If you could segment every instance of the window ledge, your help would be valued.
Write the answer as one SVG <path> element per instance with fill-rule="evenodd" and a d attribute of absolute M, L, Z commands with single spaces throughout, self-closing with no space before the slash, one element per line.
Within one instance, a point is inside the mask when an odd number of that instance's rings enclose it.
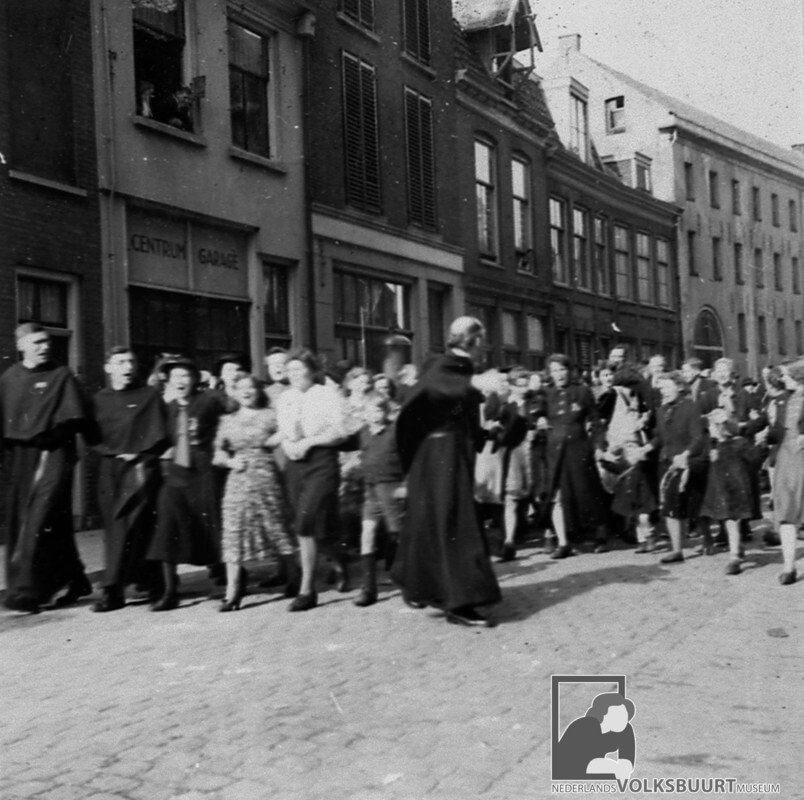
<path fill-rule="evenodd" d="M 380 37 L 372 31 L 364 27 L 358 22 L 354 20 L 339 10 L 336 14 L 336 19 L 340 22 L 346 25 L 355 31 L 361 34 L 374 43 L 378 45 L 381 41 Z"/>
<path fill-rule="evenodd" d="M 207 141 L 204 137 L 197 134 L 181 130 L 173 126 L 159 122 L 150 118 L 135 115 L 131 118 L 135 126 L 151 130 L 160 134 L 185 141 L 197 147 L 207 147 Z"/>
<path fill-rule="evenodd" d="M 287 169 L 282 163 L 272 159 L 252 153 L 235 146 L 230 146 L 228 150 L 230 157 L 250 163 L 276 173 L 283 175 L 287 174 Z"/>
<path fill-rule="evenodd" d="M 503 269 L 503 265 L 497 261 L 485 256 L 480 255 L 480 263 L 483 267 L 487 267 L 499 269 Z"/>
<path fill-rule="evenodd" d="M 418 60 L 405 51 L 403 50 L 400 54 L 401 60 L 422 72 L 430 79 L 434 81 L 437 77 L 437 73 L 434 69 Z"/>
<path fill-rule="evenodd" d="M 85 190 L 71 185 L 34 175 L 21 171 L 10 169 L 8 172 L 9 177 L 18 180 L 34 184 L 77 196 L 82 197 L 87 197 L 89 193 Z"/>

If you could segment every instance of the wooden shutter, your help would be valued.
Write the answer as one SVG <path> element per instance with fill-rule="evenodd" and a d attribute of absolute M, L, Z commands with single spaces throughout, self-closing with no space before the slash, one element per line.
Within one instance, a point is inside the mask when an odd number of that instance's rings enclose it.
<path fill-rule="evenodd" d="M 405 94 L 406 113 L 409 216 L 410 221 L 421 226 L 433 228 L 436 224 L 435 187 L 432 104 L 430 100 L 407 88 Z"/>
<path fill-rule="evenodd" d="M 373 29 L 374 25 L 374 0 L 342 0 L 342 12 L 366 28 Z"/>
<path fill-rule="evenodd" d="M 418 60 L 425 64 L 430 64 L 430 33 L 428 0 L 405 0 L 405 48 L 408 53 Z"/>
<path fill-rule="evenodd" d="M 375 71 L 372 66 L 344 52 L 343 57 L 343 98 L 347 202 L 365 210 L 379 212 L 381 207 L 376 85 Z"/>

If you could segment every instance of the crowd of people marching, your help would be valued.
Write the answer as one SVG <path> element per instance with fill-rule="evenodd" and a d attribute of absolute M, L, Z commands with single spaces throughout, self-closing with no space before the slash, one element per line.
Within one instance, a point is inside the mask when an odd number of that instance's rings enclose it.
<path fill-rule="evenodd" d="M 315 608 L 322 554 L 339 591 L 350 591 L 350 569 L 358 547 L 362 578 L 355 606 L 371 606 L 378 598 L 378 569 L 385 567 L 411 607 L 441 607 L 450 623 L 489 625 L 479 608 L 499 601 L 501 593 L 491 561 L 488 532 L 496 522 L 501 530 L 498 558 L 513 561 L 525 529 L 540 530 L 551 558 L 568 558 L 587 539 L 596 553 L 608 550 L 614 537 L 634 538 L 639 553 L 652 553 L 663 538 L 661 563 L 683 564 L 685 537 L 695 536 L 700 554 L 713 555 L 722 541 L 728 548 L 727 575 L 739 575 L 751 520 L 760 519 L 761 475 L 768 472 L 776 530 L 765 541 L 783 549 L 782 585 L 794 583 L 798 526 L 804 524 L 804 360 L 765 370 L 761 383 L 737 378 L 730 359 L 717 360 L 709 377 L 694 358 L 672 372 L 661 355 L 639 366 L 618 346 L 593 374 L 577 374 L 564 354 L 550 355 L 544 373 L 518 367 L 475 374 L 486 331 L 477 319 L 462 316 L 451 325 L 448 351 L 417 368 L 409 364 L 394 375 L 374 375 L 359 366 L 340 374 L 325 373 L 313 352 L 274 350 L 266 356 L 267 383 L 248 372 L 246 358 L 233 353 L 221 359 L 212 377 L 180 354 L 162 357 L 147 382 L 140 381 L 136 356 L 128 347 L 112 347 L 105 362 L 108 386 L 89 399 L 68 368 L 51 363 L 48 331 L 30 322 L 18 327 L 16 337 L 21 360 L 0 375 L 0 405 L 7 487 L 6 607 L 27 613 L 72 604 L 93 592 L 74 540 L 71 500 L 73 474 L 81 446 L 98 454 L 98 498 L 105 534 L 105 569 L 102 591 L 90 608 L 101 613 L 124 608 L 130 585 L 149 597 L 151 611 L 168 611 L 179 607 L 178 564 L 208 566 L 211 580 L 226 587 L 218 610 L 237 611 L 249 586 L 248 562 L 269 562 L 274 570 L 259 586 L 282 587 L 292 612 Z"/>

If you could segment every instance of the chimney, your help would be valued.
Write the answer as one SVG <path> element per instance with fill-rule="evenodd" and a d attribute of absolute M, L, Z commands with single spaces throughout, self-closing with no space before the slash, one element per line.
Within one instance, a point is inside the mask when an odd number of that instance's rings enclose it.
<path fill-rule="evenodd" d="M 576 51 L 581 51 L 581 34 L 570 34 L 570 35 L 559 36 L 559 43 L 561 52 Z"/>

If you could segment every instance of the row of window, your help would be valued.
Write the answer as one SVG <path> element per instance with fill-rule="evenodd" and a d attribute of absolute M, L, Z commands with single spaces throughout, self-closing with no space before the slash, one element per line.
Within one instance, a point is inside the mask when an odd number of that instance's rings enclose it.
<path fill-rule="evenodd" d="M 712 237 L 712 279 L 721 282 L 724 278 L 724 261 L 722 239 L 718 237 Z M 739 286 L 747 283 L 742 243 L 735 242 L 733 246 L 733 261 L 735 281 Z M 757 289 L 766 287 L 765 262 L 762 248 L 754 248 L 753 269 L 754 277 L 753 284 Z M 788 291 L 785 281 L 782 257 L 779 253 L 772 253 L 773 271 L 773 286 L 776 291 Z M 697 258 L 697 241 L 696 232 L 688 231 L 687 238 L 689 273 L 693 276 L 700 276 Z M 801 294 L 801 278 L 798 256 L 792 256 L 790 262 L 791 288 L 794 294 Z"/>
<path fill-rule="evenodd" d="M 403 0 L 403 45 L 405 53 L 424 65 L 429 65 L 431 57 L 431 36 L 429 12 L 429 0 Z M 374 31 L 376 19 L 374 0 L 341 0 L 340 10 L 346 17 L 361 27 L 369 31 Z"/>
<path fill-rule="evenodd" d="M 717 209 L 721 208 L 721 184 L 719 173 L 714 170 L 708 170 L 708 190 L 710 207 Z M 741 182 L 734 178 L 731 182 L 731 210 L 733 215 L 742 215 L 743 211 L 742 192 Z M 694 170 L 692 162 L 685 162 L 685 179 L 686 199 L 695 201 L 696 193 Z M 751 208 L 753 219 L 757 221 L 762 221 L 762 205 L 760 188 L 755 186 L 751 188 Z M 790 231 L 797 232 L 799 227 L 798 206 L 795 199 L 789 199 L 788 204 L 788 225 Z M 771 208 L 771 220 L 774 227 L 781 227 L 781 220 L 780 199 L 778 194 L 772 192 L 770 196 Z"/>
<path fill-rule="evenodd" d="M 590 211 L 573 205 L 571 212 L 572 227 L 568 229 L 567 202 L 561 199 L 550 198 L 550 236 L 554 282 L 567 285 L 606 296 L 614 295 L 620 299 L 669 308 L 673 305 L 670 262 L 671 253 L 669 240 L 639 231 L 634 232 L 630 227 L 619 224 L 612 225 L 608 218 L 598 214 L 592 216 L 590 228 Z M 612 243 L 614 256 L 613 282 L 610 254 Z"/>
<path fill-rule="evenodd" d="M 787 337 L 788 324 L 784 318 L 776 318 L 776 335 L 778 352 L 779 356 L 794 355 L 804 355 L 804 328 L 801 320 L 795 320 L 793 329 L 794 335 L 794 341 L 792 345 L 795 349 L 795 354 L 790 350 Z M 757 318 L 757 347 L 760 354 L 765 355 L 769 354 L 767 318 L 759 314 Z M 748 325 L 745 313 L 739 313 L 737 317 L 738 337 L 738 345 L 741 352 L 749 352 L 748 335 Z"/>
<path fill-rule="evenodd" d="M 346 189 L 347 203 L 369 213 L 382 213 L 382 198 L 376 68 L 367 62 L 347 52 L 342 52 L 343 107 Z M 437 226 L 435 164 L 432 99 L 409 87 L 404 88 L 404 104 L 408 190 L 408 218 L 411 223 L 431 230 Z"/>

